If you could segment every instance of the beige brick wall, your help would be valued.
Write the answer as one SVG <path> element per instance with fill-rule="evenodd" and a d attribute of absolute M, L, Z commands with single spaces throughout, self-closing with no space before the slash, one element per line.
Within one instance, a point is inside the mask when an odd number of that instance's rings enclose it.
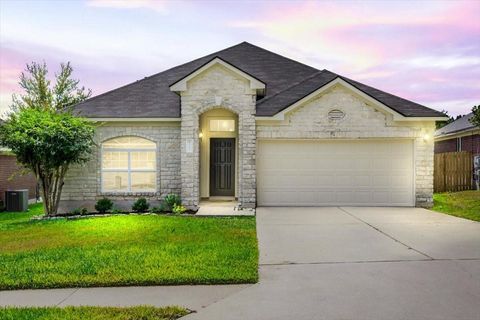
<path fill-rule="evenodd" d="M 105 195 L 117 202 L 119 207 L 128 208 L 131 203 L 140 196 L 146 197 L 155 202 L 171 192 L 180 194 L 180 123 L 163 122 L 165 123 L 152 122 L 130 123 L 108 123 L 98 127 L 95 139 L 96 143 L 100 146 L 102 142 L 111 138 L 122 136 L 140 136 L 154 141 L 157 145 L 157 191 L 153 193 L 130 193 L 126 194 L 110 193 L 101 194 L 101 175 L 100 148 L 95 148 L 90 161 L 80 166 L 72 166 L 67 174 L 62 194 L 61 212 L 80 207 L 86 207 L 93 211 L 94 202 Z"/>
<path fill-rule="evenodd" d="M 193 207 L 197 206 L 199 201 L 199 116 L 205 112 L 215 108 L 227 109 L 238 115 L 238 186 L 237 193 L 240 207 L 254 207 L 256 203 L 256 168 L 255 163 L 256 139 L 322 139 L 401 138 L 414 140 L 415 153 L 415 187 L 416 205 L 431 207 L 433 190 L 433 140 L 434 122 L 394 122 L 392 116 L 374 108 L 349 90 L 337 86 L 288 114 L 284 121 L 255 121 L 255 92 L 251 90 L 247 80 L 222 66 L 216 65 L 189 81 L 187 86 L 187 90 L 181 93 L 182 113 L 182 123 L 109 123 L 98 128 L 96 139 L 97 143 L 117 136 L 136 135 L 151 139 L 157 143 L 157 166 L 159 171 L 157 177 L 157 193 L 147 194 L 107 195 L 118 202 L 124 201 L 128 206 L 132 200 L 140 196 L 146 196 L 153 200 L 160 199 L 169 192 L 180 193 L 186 205 Z M 99 198 L 103 196 L 100 191 L 100 152 L 98 149 L 86 165 L 73 167 L 69 171 L 63 191 L 61 211 L 83 206 L 93 209 L 93 203 Z M 338 121 L 328 121 L 328 112 L 333 109 L 339 109 L 345 113 L 345 117 Z M 187 147 L 190 143 L 192 151 L 187 153 Z M 431 137 L 425 141 L 425 135 Z"/>
<path fill-rule="evenodd" d="M 194 207 L 198 205 L 199 199 L 199 116 L 206 111 L 216 108 L 228 109 L 238 115 L 238 156 L 238 188 L 237 193 L 240 207 L 254 207 L 256 200 L 256 182 L 255 159 L 256 142 L 255 135 L 255 91 L 251 90 L 248 80 L 222 66 L 217 64 L 190 80 L 187 85 L 187 90 L 181 93 L 182 114 L 181 145 L 181 173 L 182 197 L 187 205 Z M 187 152 L 187 144 L 192 146 L 191 152 Z"/>
<path fill-rule="evenodd" d="M 415 170 L 415 189 L 416 205 L 428 207 L 432 205 L 433 185 L 433 134 L 435 126 L 434 122 L 394 122 L 392 116 L 377 110 L 347 89 L 337 86 L 288 114 L 284 121 L 277 121 L 273 122 L 257 121 L 257 139 L 348 139 L 371 138 L 402 138 L 414 140 Z M 342 120 L 332 121 L 328 119 L 328 113 L 333 109 L 338 109 L 344 112 L 345 116 Z M 430 136 L 427 140 L 423 139 L 426 135 Z"/>

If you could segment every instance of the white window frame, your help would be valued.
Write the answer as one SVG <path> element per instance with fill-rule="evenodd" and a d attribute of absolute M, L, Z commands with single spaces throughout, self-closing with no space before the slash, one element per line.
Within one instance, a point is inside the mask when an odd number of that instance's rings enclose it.
<path fill-rule="evenodd" d="M 100 172 L 101 176 L 100 182 L 101 186 L 101 193 L 110 194 L 116 194 L 139 193 L 153 193 L 157 192 L 158 185 L 157 180 L 157 144 L 151 140 L 141 137 L 135 137 L 147 140 L 155 144 L 155 147 L 151 148 L 104 148 L 103 145 L 104 143 L 117 138 L 122 138 L 123 136 L 117 137 L 106 140 L 102 143 L 100 155 L 101 168 Z M 128 179 L 128 187 L 127 191 L 113 191 L 105 190 L 103 184 L 104 176 L 104 172 L 126 172 Z M 128 165 L 127 169 L 103 169 L 103 158 L 104 152 L 127 152 L 128 161 Z M 132 171 L 133 173 L 142 172 L 153 172 L 155 175 L 155 186 L 153 191 L 146 189 L 140 190 L 136 190 L 132 191 L 131 178 Z M 131 169 L 131 152 L 151 152 L 153 151 L 155 155 L 155 169 Z"/>
<path fill-rule="evenodd" d="M 212 117 L 208 119 L 208 128 L 209 132 L 235 132 L 236 130 L 236 120 L 234 119 L 222 117 Z M 233 121 L 233 130 L 212 130 L 211 122 L 213 121 Z"/>

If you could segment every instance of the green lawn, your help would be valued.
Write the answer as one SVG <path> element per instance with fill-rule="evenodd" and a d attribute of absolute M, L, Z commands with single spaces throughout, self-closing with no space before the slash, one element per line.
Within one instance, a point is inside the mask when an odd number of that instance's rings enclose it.
<path fill-rule="evenodd" d="M 155 308 L 156 307 L 143 306 L 123 308 L 115 307 L 91 307 L 83 306 L 81 307 L 69 307 L 63 308 L 55 307 L 15 308 L 17 307 L 0 308 L 0 319 L 5 320 L 95 320 L 135 320 L 139 319 L 144 320 L 172 320 L 177 319 L 189 313 L 189 311 L 185 309 L 177 307 Z"/>
<path fill-rule="evenodd" d="M 432 209 L 436 211 L 446 213 L 451 215 L 468 219 L 476 221 L 480 221 L 480 191 L 464 191 L 462 192 L 446 193 L 442 193 L 434 194 L 434 205 Z"/>
<path fill-rule="evenodd" d="M 258 253 L 254 217 L 241 217 L 229 218 L 138 215 L 115 216 L 72 220 L 59 219 L 55 220 L 31 221 L 31 216 L 41 214 L 42 208 L 40 204 L 31 206 L 29 213 L 0 213 L 0 289 L 72 287 L 145 285 L 255 283 L 257 279 Z"/>

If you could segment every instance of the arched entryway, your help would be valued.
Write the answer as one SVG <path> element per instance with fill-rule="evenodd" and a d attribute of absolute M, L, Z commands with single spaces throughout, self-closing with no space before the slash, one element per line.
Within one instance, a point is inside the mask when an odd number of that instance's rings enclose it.
<path fill-rule="evenodd" d="M 207 111 L 200 115 L 199 120 L 199 130 L 200 146 L 199 150 L 200 166 L 200 199 L 219 199 L 234 200 L 238 195 L 238 178 L 239 174 L 238 157 L 239 153 L 238 116 L 234 113 L 224 108 L 216 108 Z"/>

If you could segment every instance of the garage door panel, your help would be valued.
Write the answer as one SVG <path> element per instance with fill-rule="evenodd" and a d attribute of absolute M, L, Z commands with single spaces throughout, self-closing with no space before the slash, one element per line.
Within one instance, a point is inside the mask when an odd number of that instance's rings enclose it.
<path fill-rule="evenodd" d="M 257 155 L 257 190 L 258 204 L 269 206 L 295 206 L 302 205 L 306 206 L 325 205 L 382 205 L 411 206 L 413 202 L 413 141 L 390 140 L 376 141 L 368 140 L 346 141 L 272 141 L 259 141 Z"/>

